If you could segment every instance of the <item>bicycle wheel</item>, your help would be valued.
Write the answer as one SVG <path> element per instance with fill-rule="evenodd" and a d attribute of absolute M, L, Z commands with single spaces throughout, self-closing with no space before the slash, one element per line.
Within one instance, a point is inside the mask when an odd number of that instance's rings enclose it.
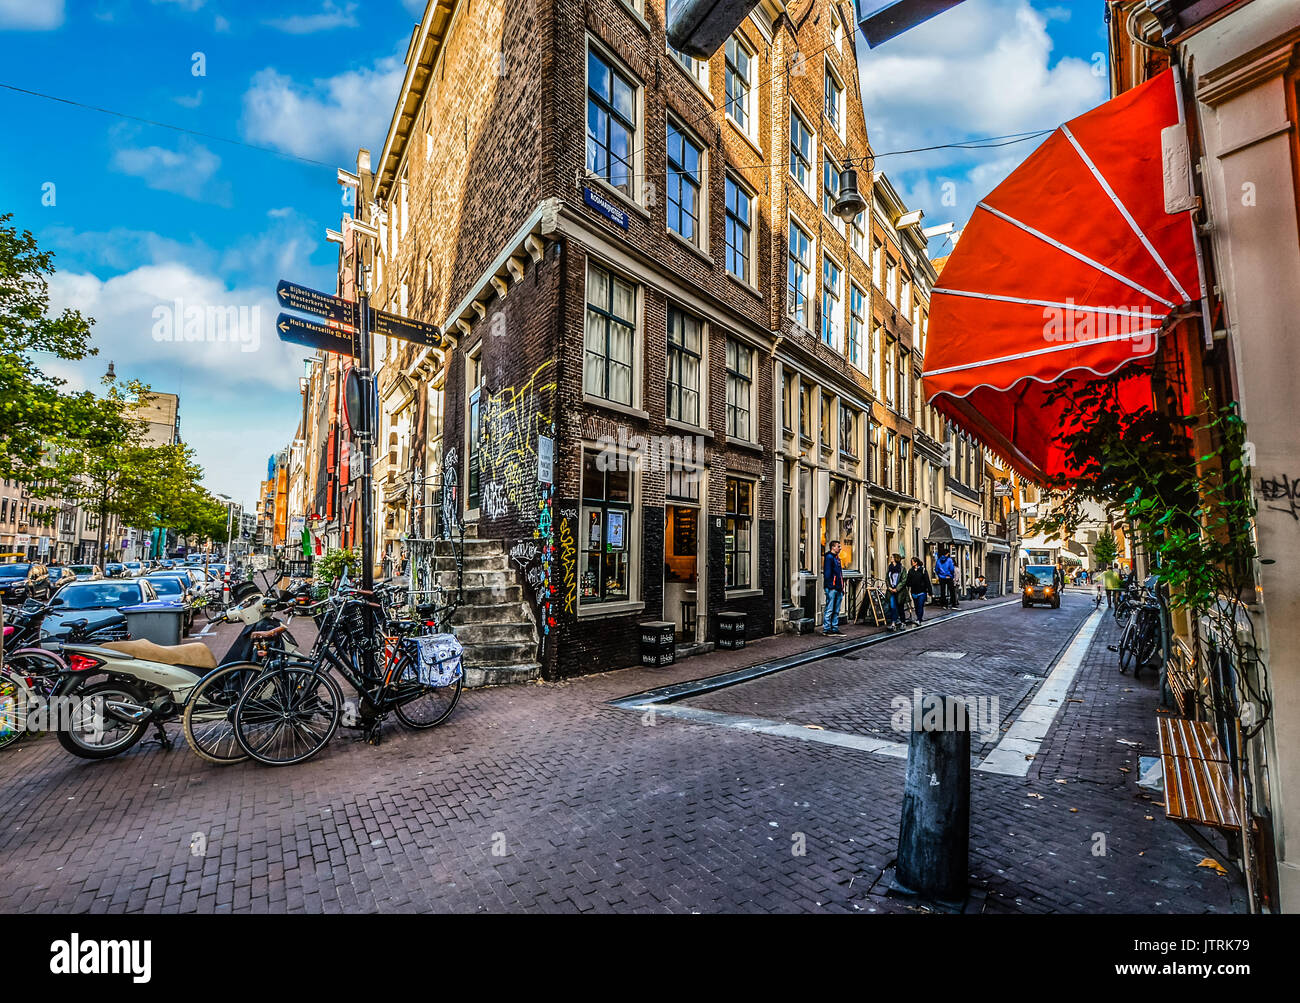
<path fill-rule="evenodd" d="M 1121 673 L 1125 673 L 1135 660 L 1136 652 L 1136 630 L 1134 624 L 1130 622 L 1126 627 L 1118 645 L 1119 665 Z"/>
<path fill-rule="evenodd" d="M 262 667 L 250 662 L 238 662 L 220 667 L 203 678 L 190 694 L 183 713 L 183 727 L 187 744 L 201 759 L 221 765 L 244 761 L 249 756 L 240 745 L 235 734 L 234 721 L 235 709 L 245 688 L 263 671 Z"/>
<path fill-rule="evenodd" d="M 27 679 L 30 687 L 37 695 L 47 700 L 52 696 L 60 678 L 68 669 L 67 664 L 57 655 L 50 651 L 40 648 L 22 648 L 7 654 L 5 658 L 6 668 Z"/>
<path fill-rule="evenodd" d="M 333 679 L 309 665 L 285 667 L 268 671 L 258 677 L 245 689 L 236 706 L 234 720 L 235 736 L 240 746 L 253 758 L 267 765 L 290 765 L 305 761 L 319 752 L 331 739 L 338 726 L 341 713 L 342 694 Z"/>
<path fill-rule="evenodd" d="M 19 674 L 12 673 L 8 667 L 0 671 L 0 750 L 20 740 L 28 734 L 28 724 L 36 697 Z"/>
<path fill-rule="evenodd" d="M 1135 646 L 1135 676 L 1137 670 L 1152 663 L 1155 659 L 1160 646 L 1159 634 L 1154 624 L 1148 624 L 1139 631 Z"/>
<path fill-rule="evenodd" d="M 395 706 L 395 714 L 402 724 L 414 730 L 422 730 L 438 726 L 450 716 L 458 702 L 463 686 L 463 672 L 452 685 L 438 688 L 421 686 L 413 692 L 412 697 Z M 419 686 L 415 665 L 408 657 L 397 671 L 394 685 Z"/>

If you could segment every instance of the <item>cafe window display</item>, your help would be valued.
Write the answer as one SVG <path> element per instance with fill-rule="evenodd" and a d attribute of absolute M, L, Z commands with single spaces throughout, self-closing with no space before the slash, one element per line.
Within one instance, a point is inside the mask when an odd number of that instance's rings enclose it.
<path fill-rule="evenodd" d="M 633 488 L 632 472 L 626 457 L 590 450 L 584 452 L 582 488 L 580 604 L 627 601 L 631 597 L 632 496 Z"/>
<path fill-rule="evenodd" d="M 730 589 L 749 588 L 751 583 L 753 500 L 753 483 L 748 481 L 728 477 L 726 484 L 726 587 Z"/>

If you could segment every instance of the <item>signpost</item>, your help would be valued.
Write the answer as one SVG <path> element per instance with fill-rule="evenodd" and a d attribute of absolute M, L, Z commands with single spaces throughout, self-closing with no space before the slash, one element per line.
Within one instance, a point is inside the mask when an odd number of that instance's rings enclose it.
<path fill-rule="evenodd" d="M 356 304 L 351 301 L 281 279 L 276 288 L 277 298 L 282 308 L 298 312 L 316 315 L 339 324 L 344 324 L 350 327 L 356 327 Z"/>
<path fill-rule="evenodd" d="M 370 310 L 370 326 L 373 334 L 410 342 L 431 347 L 442 347 L 443 343 L 442 332 L 437 326 L 424 322 L 377 310 Z"/>
<path fill-rule="evenodd" d="M 357 351 L 351 334 L 325 325 L 287 314 L 280 314 L 277 319 L 277 332 L 282 340 L 353 357 L 357 357 Z"/>

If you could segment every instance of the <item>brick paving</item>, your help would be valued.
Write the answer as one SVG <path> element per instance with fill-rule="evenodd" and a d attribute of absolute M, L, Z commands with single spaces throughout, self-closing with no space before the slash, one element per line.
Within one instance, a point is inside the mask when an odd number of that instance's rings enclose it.
<path fill-rule="evenodd" d="M 179 912 L 533 911 L 538 912 L 888 912 L 910 908 L 884 895 L 879 876 L 894 857 L 904 763 L 848 749 L 657 717 L 650 727 L 643 716 L 607 705 L 612 698 L 810 649 L 825 638 L 775 637 L 737 652 L 718 652 L 664 669 L 632 669 L 564 682 L 466 692 L 452 720 L 432 732 L 412 733 L 394 724 L 376 749 L 343 730 L 316 761 L 277 771 L 248 763 L 222 768 L 202 763 L 181 743 L 170 753 L 148 744 L 103 764 L 76 761 L 46 736 L 0 755 L 0 908 L 6 911 Z M 1225 912 L 1235 907 L 1226 879 L 1197 865 L 1202 855 L 1135 787 L 1138 751 L 1117 739 L 1154 744 L 1154 680 L 1120 676 L 1106 647 L 1114 630 L 1103 625 L 1069 698 L 1026 780 L 974 774 L 971 869 L 989 912 Z M 964 651 L 959 642 L 1003 628 L 1012 637 L 1028 612 L 1014 606 L 979 613 L 867 649 L 872 658 L 846 664 L 893 679 L 870 683 L 909 693 L 907 643 Z M 758 709 L 775 720 L 788 713 L 774 690 Z M 1077 622 L 1087 600 L 1071 595 L 1060 614 Z M 1016 674 L 989 653 L 988 679 Z M 844 683 L 847 707 L 873 699 Z M 1105 856 L 1093 856 L 1097 832 L 1106 836 Z M 975 654 L 960 672 L 978 673 Z"/>

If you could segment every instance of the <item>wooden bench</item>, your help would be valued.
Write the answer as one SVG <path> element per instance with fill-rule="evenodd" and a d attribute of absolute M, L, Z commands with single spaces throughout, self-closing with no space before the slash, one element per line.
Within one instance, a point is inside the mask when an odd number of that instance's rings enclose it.
<path fill-rule="evenodd" d="M 1197 682 L 1190 654 L 1181 640 L 1176 637 L 1165 670 L 1165 680 L 1177 714 L 1184 717 L 1191 715 L 1197 692 Z"/>
<path fill-rule="evenodd" d="M 1172 820 L 1204 825 L 1240 833 L 1241 824 L 1236 787 L 1231 764 L 1209 723 L 1165 717 L 1157 720 L 1164 778 L 1167 816 Z"/>

